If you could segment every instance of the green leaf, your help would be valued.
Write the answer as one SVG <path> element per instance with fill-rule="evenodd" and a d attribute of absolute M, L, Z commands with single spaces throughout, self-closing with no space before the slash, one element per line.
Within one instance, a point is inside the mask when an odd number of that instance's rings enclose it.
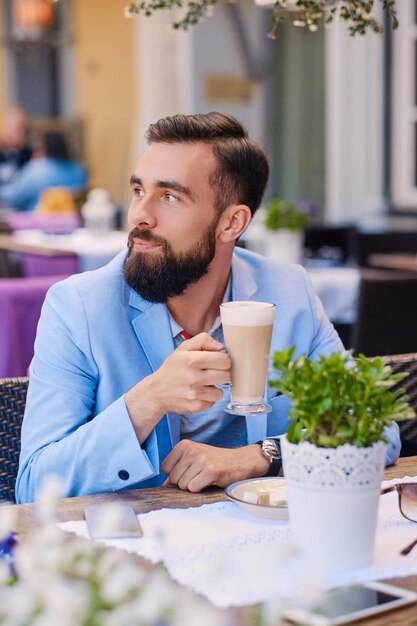
<path fill-rule="evenodd" d="M 298 207 L 293 203 L 284 200 L 272 199 L 266 204 L 266 212 L 265 224 L 268 229 L 275 231 L 284 228 L 292 230 L 303 230 L 306 226 L 309 220 L 309 214 L 305 211 Z"/>
<path fill-rule="evenodd" d="M 341 354 L 337 352 L 327 356 L 321 356 L 313 362 L 302 354 L 294 357 L 296 347 L 292 346 L 279 352 L 275 352 L 272 359 L 274 379 L 269 384 L 293 400 L 289 415 L 288 440 L 294 444 L 306 440 L 320 446 L 332 448 L 345 443 L 350 443 L 359 447 L 368 446 L 377 441 L 384 440 L 383 432 L 385 427 L 396 421 L 415 418 L 415 413 L 409 404 L 409 399 L 403 388 L 394 388 L 407 374 L 394 374 L 383 358 L 370 359 L 363 355 L 353 358 L 351 352 Z"/>

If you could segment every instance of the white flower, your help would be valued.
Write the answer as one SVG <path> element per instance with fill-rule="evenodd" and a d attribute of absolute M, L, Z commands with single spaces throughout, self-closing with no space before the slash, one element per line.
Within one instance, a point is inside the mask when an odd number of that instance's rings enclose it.
<path fill-rule="evenodd" d="M 284 608 L 282 598 L 274 598 L 263 604 L 262 613 L 264 620 L 265 626 L 275 626 L 276 624 L 280 624 L 283 613 Z"/>
<path fill-rule="evenodd" d="M 201 597 L 191 593 L 183 598 L 182 602 L 178 603 L 172 616 L 171 626 L 194 626 L 198 623 L 198 626 L 230 626 L 230 613 L 217 609 Z"/>
<path fill-rule="evenodd" d="M 2 587 L 0 593 L 0 623 L 11 624 L 9 625 L 18 626 L 30 623 L 32 614 L 33 615 L 38 604 L 36 597 L 29 593 L 25 585 L 21 584 L 10 587 Z"/>
<path fill-rule="evenodd" d="M 44 483 L 41 488 L 37 502 L 36 511 L 37 509 L 37 517 L 40 522 L 47 521 L 55 516 L 57 505 L 57 500 L 63 497 L 63 488 L 62 481 L 58 476 L 50 475 Z"/>
<path fill-rule="evenodd" d="M 49 580 L 48 585 L 43 587 L 39 595 L 40 604 L 44 609 L 37 620 L 33 622 L 33 626 L 68 626 L 78 626 L 83 623 L 85 617 L 88 612 L 91 596 L 89 587 L 82 582 L 71 580 L 67 578 L 56 578 L 53 580 Z"/>
<path fill-rule="evenodd" d="M 111 571 L 103 582 L 101 590 L 101 595 L 104 600 L 112 604 L 118 604 L 129 598 L 134 592 L 138 592 L 145 577 L 144 572 L 141 568 L 135 567 L 133 563 L 122 561 Z"/>
<path fill-rule="evenodd" d="M 11 507 L 3 504 L 0 508 L 0 538 L 3 538 L 9 534 L 15 528 L 17 516 L 17 513 L 15 509 Z"/>
<path fill-rule="evenodd" d="M 8 582 L 10 575 L 9 569 L 5 559 L 0 559 L 0 587 Z"/>
<path fill-rule="evenodd" d="M 162 570 L 158 569 L 146 580 L 139 598 L 140 614 L 144 624 L 153 624 L 157 622 L 159 618 L 163 616 L 178 602 L 179 596 L 178 590 Z"/>

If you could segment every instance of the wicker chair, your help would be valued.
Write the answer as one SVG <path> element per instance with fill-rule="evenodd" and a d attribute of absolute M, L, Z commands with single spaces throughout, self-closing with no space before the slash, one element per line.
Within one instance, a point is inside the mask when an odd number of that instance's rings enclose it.
<path fill-rule="evenodd" d="M 409 375 L 396 385 L 406 390 L 410 400 L 410 404 L 417 414 L 417 353 L 405 354 L 386 356 L 385 360 L 391 367 L 394 372 L 405 372 Z M 399 422 L 402 445 L 401 456 L 412 456 L 417 455 L 417 418 Z"/>
<path fill-rule="evenodd" d="M 19 461 L 21 428 L 25 406 L 28 383 L 28 378 L 10 378 L 0 379 L 0 500 L 4 502 L 15 503 L 15 485 Z"/>
<path fill-rule="evenodd" d="M 13 255 L 10 251 L 0 249 L 0 278 L 9 278 L 20 277 L 22 274 L 20 263 Z M 0 234 L 10 234 L 11 230 L 10 226 L 0 218 Z"/>

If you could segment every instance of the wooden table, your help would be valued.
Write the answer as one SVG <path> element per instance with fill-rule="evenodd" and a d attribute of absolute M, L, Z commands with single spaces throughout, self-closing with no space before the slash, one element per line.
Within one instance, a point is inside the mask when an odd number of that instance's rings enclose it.
<path fill-rule="evenodd" d="M 58 234 L 46 233 L 38 229 L 22 230 L 9 234 L 0 234 L 0 250 L 41 257 L 53 263 L 56 257 L 77 256 L 79 263 L 79 271 L 84 271 L 96 269 L 106 264 L 117 254 L 126 248 L 128 232 L 113 230 L 103 233 L 94 233 L 85 228 L 77 228 L 73 232 L 65 234 Z"/>
<path fill-rule="evenodd" d="M 373 254 L 369 256 L 368 261 L 369 265 L 376 268 L 383 268 L 417 273 L 417 254 L 407 254 L 393 253 L 391 254 Z"/>
<path fill-rule="evenodd" d="M 119 501 L 132 506 L 137 513 L 144 513 L 163 508 L 185 508 L 227 500 L 223 490 L 218 488 L 210 488 L 199 494 L 194 494 L 182 491 L 174 487 L 154 488 L 63 499 L 59 501 L 58 512 L 62 521 L 76 520 L 83 519 L 83 510 L 86 505 L 97 504 L 112 501 Z M 365 626 L 409 626 L 417 623 L 417 608 L 416 605 L 384 614 L 380 617 L 361 621 Z M 388 479 L 417 474 L 417 457 L 407 457 L 401 459 L 393 466 L 385 470 L 384 478 Z M 34 505 L 30 504 L 14 506 L 18 514 L 17 531 L 24 535 L 33 522 L 34 516 Z M 395 579 L 388 581 L 400 586 L 417 591 L 417 576 Z"/>
<path fill-rule="evenodd" d="M 74 251 L 67 249 L 61 249 L 54 247 L 48 247 L 38 244 L 19 242 L 10 234 L 0 234 L 0 249 L 11 252 L 25 253 L 36 254 L 49 257 L 67 255 L 73 255 Z"/>

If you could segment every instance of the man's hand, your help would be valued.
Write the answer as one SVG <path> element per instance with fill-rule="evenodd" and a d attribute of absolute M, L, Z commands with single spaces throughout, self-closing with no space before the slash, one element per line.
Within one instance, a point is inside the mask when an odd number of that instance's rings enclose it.
<path fill-rule="evenodd" d="M 230 380 L 231 358 L 221 350 L 225 347 L 206 333 L 202 333 L 192 338 L 183 342 L 165 361 L 155 374 L 158 378 L 161 393 L 159 398 L 161 414 L 171 411 L 186 414 L 194 413 L 208 409 L 217 401 L 221 399 L 223 391 L 214 385 L 227 384 Z"/>
<path fill-rule="evenodd" d="M 207 487 L 213 485 L 224 487 L 236 481 L 265 475 L 269 466 L 269 462 L 262 453 L 260 446 L 255 444 L 233 449 L 215 447 L 189 440 L 182 440 L 173 449 L 163 462 L 160 469 L 169 476 L 165 484 L 173 484 L 184 490 L 198 492 Z"/>
<path fill-rule="evenodd" d="M 231 359 L 227 354 L 221 351 L 225 346 L 206 333 L 202 333 L 192 338 L 183 342 L 165 361 L 159 369 L 138 383 L 125 394 L 126 407 L 141 444 L 166 412 L 189 414 L 205 410 L 222 398 L 223 391 L 214 385 L 228 384 L 230 377 Z"/>

